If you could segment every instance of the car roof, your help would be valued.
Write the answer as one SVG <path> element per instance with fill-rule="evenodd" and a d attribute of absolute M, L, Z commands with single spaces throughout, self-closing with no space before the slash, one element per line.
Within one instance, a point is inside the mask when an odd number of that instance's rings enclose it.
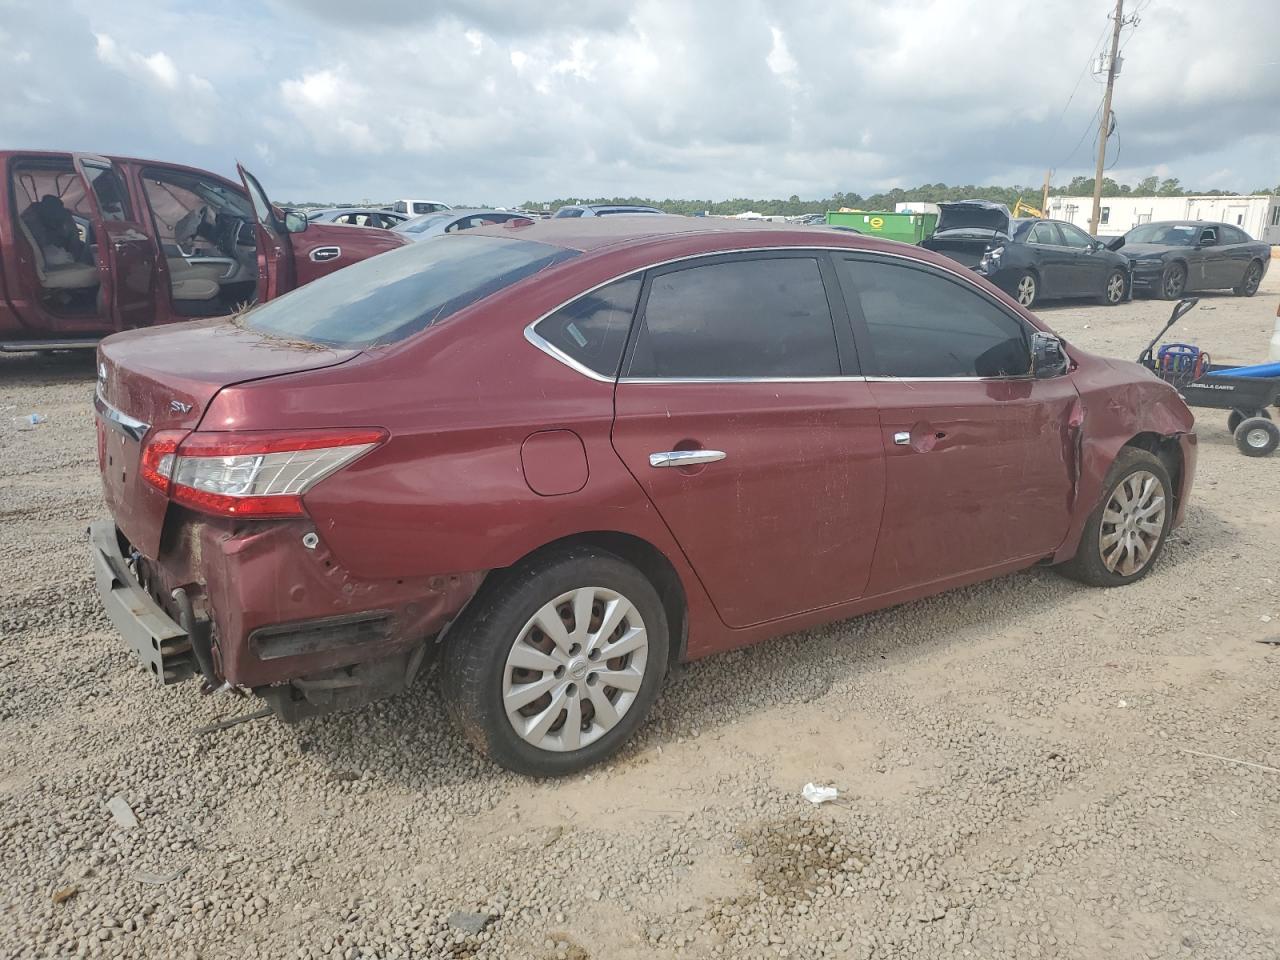
<path fill-rule="evenodd" d="M 823 225 L 806 225 L 701 217 L 696 218 L 665 214 L 629 217 L 539 219 L 519 226 L 501 225 L 476 227 L 466 233 L 532 241 L 586 253 L 603 250 L 623 244 L 657 245 L 702 237 L 706 242 L 702 245 L 708 253 L 728 247 L 779 246 L 835 246 L 900 252 L 904 246 L 924 255 L 920 258 L 932 261 L 933 256 L 918 248 L 844 231 L 834 231 Z"/>
<path fill-rule="evenodd" d="M 309 217 L 318 215 L 333 214 L 368 213 L 389 214 L 396 216 L 403 216 L 392 211 L 374 207 L 339 207 L 317 208 L 307 211 Z"/>
<path fill-rule="evenodd" d="M 1133 229 L 1148 226 L 1170 226 L 1174 225 L 1208 227 L 1229 226 L 1235 226 L 1230 224 L 1225 224 L 1219 221 L 1197 220 L 1163 220 L 1161 221 L 1150 221 L 1146 223 L 1137 225 Z"/>

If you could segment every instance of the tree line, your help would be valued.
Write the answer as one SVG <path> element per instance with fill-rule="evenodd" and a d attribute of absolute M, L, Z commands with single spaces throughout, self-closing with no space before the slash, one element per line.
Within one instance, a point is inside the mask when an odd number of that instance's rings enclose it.
<path fill-rule="evenodd" d="M 856 192 L 837 192 L 830 197 L 814 200 L 802 200 L 796 195 L 783 199 L 736 198 L 727 200 L 669 199 L 659 200 L 643 197 L 562 198 L 550 201 L 525 201 L 524 209 L 554 209 L 571 204 L 640 204 L 654 206 L 670 213 L 728 215 L 751 211 L 773 216 L 792 216 L 836 210 L 845 207 L 868 210 L 891 210 L 900 202 L 939 202 L 978 198 L 1004 203 L 1012 207 L 1020 198 L 1034 206 L 1039 206 L 1042 186 L 949 185 L 940 182 L 911 188 L 898 188 L 865 196 Z M 1131 185 L 1103 177 L 1102 197 L 1235 196 L 1234 192 L 1221 190 L 1192 191 L 1183 188 L 1179 179 L 1151 176 Z M 1094 190 L 1094 177 L 1077 176 L 1065 185 L 1050 186 L 1050 195 L 1089 196 Z M 1278 186 L 1253 191 L 1260 194 L 1280 193 Z"/>

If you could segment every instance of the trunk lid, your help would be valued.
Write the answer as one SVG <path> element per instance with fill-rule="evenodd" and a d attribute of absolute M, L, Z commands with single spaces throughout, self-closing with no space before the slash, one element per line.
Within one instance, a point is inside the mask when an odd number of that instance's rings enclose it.
<path fill-rule="evenodd" d="M 332 348 L 269 337 L 243 328 L 235 320 L 219 319 L 127 332 L 104 340 L 98 349 L 97 414 L 98 452 L 105 500 L 118 527 L 137 549 L 154 560 L 158 550 L 168 499 L 140 477 L 141 455 L 147 437 L 164 430 L 195 430 L 213 397 L 225 386 L 344 363 L 361 352 L 357 349 Z"/>
<path fill-rule="evenodd" d="M 969 200 L 939 203 L 939 217 L 934 234 L 955 230 L 988 230 L 1009 235 L 1011 216 L 1010 211 L 1005 205 L 983 200 Z"/>

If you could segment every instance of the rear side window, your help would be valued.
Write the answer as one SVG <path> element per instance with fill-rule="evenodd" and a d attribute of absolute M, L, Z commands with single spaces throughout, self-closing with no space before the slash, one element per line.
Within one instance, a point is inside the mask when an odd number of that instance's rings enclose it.
<path fill-rule="evenodd" d="M 628 370 L 629 376 L 644 378 L 729 378 L 838 376 L 840 371 L 832 316 L 817 261 L 809 257 L 721 261 L 653 276 L 636 345 Z"/>
<path fill-rule="evenodd" d="M 863 371 L 870 375 L 910 378 L 1027 376 L 1031 366 L 1026 325 L 965 284 L 916 267 L 864 260 L 841 259 L 838 264 L 848 297 L 861 308 L 874 356 L 862 358 Z"/>
<path fill-rule="evenodd" d="M 1034 225 L 1027 238 L 1027 242 L 1046 245 L 1060 245 L 1057 227 L 1050 223 L 1042 222 Z"/>
<path fill-rule="evenodd" d="M 578 363 L 603 376 L 612 378 L 617 376 L 642 282 L 641 275 L 635 275 L 609 284 L 586 294 L 540 321 L 535 328 L 536 333 L 558 350 Z"/>
<path fill-rule="evenodd" d="M 398 341 L 533 274 L 577 255 L 575 251 L 536 242 L 493 237 L 460 235 L 432 239 L 378 255 L 321 278 L 251 311 L 243 321 L 248 328 L 272 335 L 343 347 L 361 347 Z"/>

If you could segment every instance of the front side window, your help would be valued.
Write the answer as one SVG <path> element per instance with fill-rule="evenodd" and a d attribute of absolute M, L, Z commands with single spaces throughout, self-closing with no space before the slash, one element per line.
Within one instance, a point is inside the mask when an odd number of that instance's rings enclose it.
<path fill-rule="evenodd" d="M 781 378 L 839 376 L 840 372 L 833 322 L 817 260 L 807 257 L 721 261 L 659 274 L 652 278 L 635 349 L 627 373 L 635 378 Z"/>
<path fill-rule="evenodd" d="M 481 236 L 449 236 L 413 244 L 362 261 L 311 282 L 248 313 L 242 322 L 249 328 L 271 335 L 341 347 L 362 347 L 399 341 L 533 274 L 577 255 L 576 251 L 536 242 Z"/>
<path fill-rule="evenodd" d="M 1058 225 L 1059 230 L 1063 238 L 1064 245 L 1074 248 L 1081 249 L 1088 247 L 1092 242 L 1092 238 L 1082 230 L 1070 224 L 1063 223 Z"/>
<path fill-rule="evenodd" d="M 861 358 L 865 374 L 905 378 L 1004 377 L 1027 376 L 1032 368 L 1025 325 L 967 284 L 916 267 L 868 260 L 841 259 L 838 264 L 848 297 L 861 308 L 874 356 Z"/>
<path fill-rule="evenodd" d="M 641 276 L 637 275 L 612 282 L 582 296 L 540 321 L 534 328 L 536 333 L 558 350 L 578 363 L 603 376 L 612 378 L 617 376 L 642 282 Z"/>

